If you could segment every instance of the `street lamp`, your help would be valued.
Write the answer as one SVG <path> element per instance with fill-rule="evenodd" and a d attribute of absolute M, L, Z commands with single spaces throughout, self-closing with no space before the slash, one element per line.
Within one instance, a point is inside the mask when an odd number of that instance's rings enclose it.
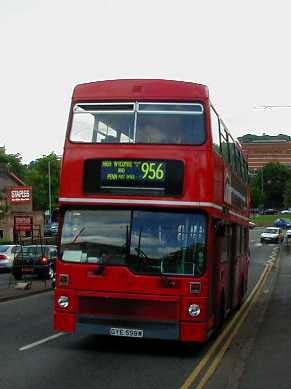
<path fill-rule="evenodd" d="M 49 224 L 51 224 L 52 220 L 52 196 L 51 179 L 51 161 L 52 160 L 48 159 L 48 188 L 49 206 Z M 62 160 L 62 156 L 58 155 L 57 154 L 56 158 L 59 162 L 60 161 Z"/>
<path fill-rule="evenodd" d="M 271 109 L 276 108 L 274 109 L 281 108 L 291 108 L 291 105 L 264 105 L 260 106 L 257 106 L 253 107 L 253 109 L 258 110 L 262 110 Z"/>
<path fill-rule="evenodd" d="M 51 192 L 51 175 L 50 160 L 48 160 L 48 183 L 49 199 L 49 224 L 51 224 L 52 218 L 52 211 L 51 207 L 52 209 Z"/>

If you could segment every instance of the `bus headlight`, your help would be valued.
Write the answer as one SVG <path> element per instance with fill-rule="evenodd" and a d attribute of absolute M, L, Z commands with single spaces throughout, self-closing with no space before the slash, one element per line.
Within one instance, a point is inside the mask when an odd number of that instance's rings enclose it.
<path fill-rule="evenodd" d="M 199 305 L 195 304 L 191 304 L 190 306 L 189 304 L 188 312 L 191 317 L 198 317 L 200 314 L 201 310 Z"/>
<path fill-rule="evenodd" d="M 65 296 L 60 296 L 58 300 L 56 301 L 58 301 L 58 305 L 62 308 L 63 308 L 63 309 L 68 307 L 69 305 L 69 297 Z"/>

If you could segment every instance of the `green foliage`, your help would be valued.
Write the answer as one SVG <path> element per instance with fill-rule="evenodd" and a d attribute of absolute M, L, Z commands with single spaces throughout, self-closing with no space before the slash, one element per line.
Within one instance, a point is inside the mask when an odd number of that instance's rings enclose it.
<path fill-rule="evenodd" d="M 8 202 L 6 198 L 6 191 L 4 190 L 0 190 L 0 219 L 10 210 L 11 206 Z"/>
<path fill-rule="evenodd" d="M 253 185 L 255 186 L 251 186 L 252 200 L 252 207 L 255 208 L 261 208 L 265 202 L 265 195 L 262 191 L 260 187 Z"/>
<path fill-rule="evenodd" d="M 2 162 L 7 163 L 11 172 L 24 181 L 26 185 L 32 186 L 33 204 L 34 209 L 44 211 L 49 209 L 49 167 L 50 165 L 51 191 L 52 210 L 54 210 L 58 205 L 59 180 L 60 170 L 60 161 L 55 153 L 51 153 L 48 155 L 31 162 L 27 165 L 22 164 L 22 158 L 19 153 L 15 154 L 6 154 L 4 149 L 0 149 L 0 163 Z M 8 211 L 8 206 L 5 200 L 5 192 L 0 193 L 0 210 L 2 215 Z"/>
<path fill-rule="evenodd" d="M 251 189 L 253 200 L 254 208 L 259 207 L 262 205 L 266 208 L 272 208 L 279 209 L 284 207 L 285 197 L 286 195 L 288 197 L 286 190 L 287 186 L 287 182 L 291 179 L 291 173 L 290 169 L 286 166 L 279 163 L 268 163 L 251 181 Z"/>
<path fill-rule="evenodd" d="M 281 134 L 280 134 L 276 136 L 272 136 L 264 134 L 260 136 L 251 134 L 247 134 L 243 136 L 238 138 L 238 140 L 242 143 L 257 143 L 265 141 L 267 142 L 278 141 L 290 141 L 291 139 L 291 137 L 287 135 Z"/>
<path fill-rule="evenodd" d="M 0 240 L 0 245 L 4 245 L 15 244 L 15 242 L 10 240 Z"/>
<path fill-rule="evenodd" d="M 49 209 L 49 165 L 50 167 L 51 187 L 51 191 L 52 209 L 56 209 L 58 202 L 59 185 L 60 167 L 60 162 L 55 152 L 31 162 L 28 166 L 26 175 L 25 180 L 26 184 L 32 186 L 33 202 L 34 209 L 45 211 L 45 210 Z"/>
<path fill-rule="evenodd" d="M 275 215 L 259 215 L 253 218 L 252 217 L 252 222 L 254 222 L 255 223 L 257 227 L 261 227 L 272 226 L 277 218 L 281 216 Z M 285 215 L 284 216 L 285 218 Z"/>
<path fill-rule="evenodd" d="M 19 153 L 15 154 L 6 154 L 2 151 L 0 154 L 0 163 L 2 162 L 7 163 L 10 170 L 12 172 L 19 178 L 24 179 L 26 172 L 26 165 L 23 165 L 21 161 L 22 161 L 22 158 Z"/>
<path fill-rule="evenodd" d="M 291 208 L 291 179 L 290 177 L 288 181 L 287 181 L 284 193 L 283 192 L 284 204 L 285 208 Z"/>

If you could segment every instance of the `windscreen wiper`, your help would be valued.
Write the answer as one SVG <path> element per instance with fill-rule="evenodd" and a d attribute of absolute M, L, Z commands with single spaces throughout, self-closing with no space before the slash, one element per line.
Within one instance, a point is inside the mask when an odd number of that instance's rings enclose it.
<path fill-rule="evenodd" d="M 73 239 L 71 243 L 76 243 L 76 242 L 79 237 L 83 232 L 86 228 L 85 226 L 81 228 L 76 234 Z"/>

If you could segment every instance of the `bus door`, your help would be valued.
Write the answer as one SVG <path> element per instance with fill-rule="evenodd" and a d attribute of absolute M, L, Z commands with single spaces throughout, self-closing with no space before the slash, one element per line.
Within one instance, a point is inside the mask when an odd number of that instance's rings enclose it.
<path fill-rule="evenodd" d="M 230 266 L 230 286 L 229 290 L 230 298 L 231 308 L 237 307 L 239 297 L 238 294 L 239 289 L 238 287 L 239 283 L 240 251 L 241 231 L 241 227 L 237 224 L 231 224 L 231 243 Z"/>
<path fill-rule="evenodd" d="M 217 224 L 221 223 L 221 227 L 216 228 L 216 252 L 214 264 L 214 280 L 216 296 L 216 302 L 217 306 L 221 311 L 221 304 L 223 303 L 224 307 L 223 308 L 224 313 L 227 313 L 230 308 L 230 294 L 229 292 L 231 279 L 230 281 L 231 253 L 231 227 L 222 221 Z"/>

